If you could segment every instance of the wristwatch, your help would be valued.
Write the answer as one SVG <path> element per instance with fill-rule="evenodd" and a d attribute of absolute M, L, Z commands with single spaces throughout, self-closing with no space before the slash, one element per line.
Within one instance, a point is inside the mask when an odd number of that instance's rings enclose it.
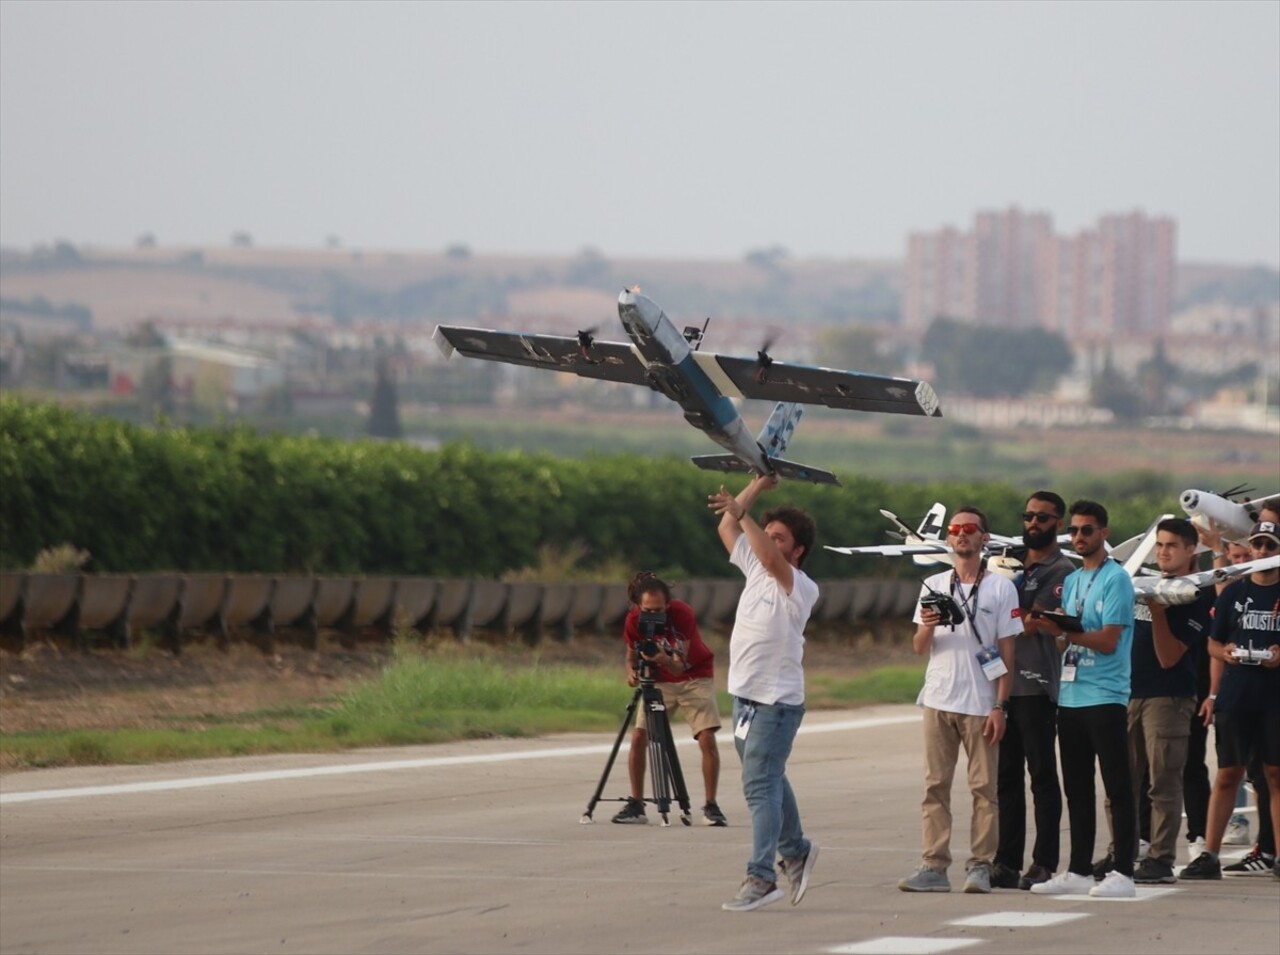
<path fill-rule="evenodd" d="M 1002 700 L 997 700 L 993 705 L 993 711 L 997 709 L 1001 710 L 1006 716 L 1007 714 L 1009 705 L 1007 698 Z"/>

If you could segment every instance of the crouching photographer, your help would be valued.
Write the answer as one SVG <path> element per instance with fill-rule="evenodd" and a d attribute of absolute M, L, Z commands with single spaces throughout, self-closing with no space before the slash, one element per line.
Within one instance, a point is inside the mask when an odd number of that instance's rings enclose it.
<path fill-rule="evenodd" d="M 683 601 L 672 599 L 668 584 L 650 572 L 641 572 L 634 576 L 628 585 L 628 597 L 633 606 L 624 621 L 627 682 L 630 687 L 639 686 L 642 679 L 651 679 L 661 692 L 669 716 L 682 709 L 700 748 L 706 800 L 702 813 L 705 826 L 726 826 L 726 819 L 716 803 L 720 761 L 715 733 L 721 726 L 714 687 L 714 654 L 702 640 L 692 608 Z M 613 823 L 642 824 L 647 822 L 643 792 L 648 742 L 645 707 L 639 707 L 628 759 L 631 794 L 625 807 L 612 818 Z"/>

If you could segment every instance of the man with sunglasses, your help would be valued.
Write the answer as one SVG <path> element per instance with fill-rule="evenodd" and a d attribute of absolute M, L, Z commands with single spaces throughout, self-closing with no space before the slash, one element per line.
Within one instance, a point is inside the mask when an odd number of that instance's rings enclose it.
<path fill-rule="evenodd" d="M 1101 503 L 1080 499 L 1071 505 L 1068 531 L 1082 565 L 1064 581 L 1063 611 L 1079 620 L 1080 632 L 1065 631 L 1055 622 L 1045 619 L 1045 628 L 1053 633 L 1064 651 L 1059 704 L 1058 740 L 1070 831 L 1070 857 L 1066 871 L 1029 889 L 1035 894 L 1083 894 L 1106 898 L 1134 897 L 1133 867 L 1137 848 L 1136 813 L 1127 746 L 1127 708 L 1130 694 L 1132 645 L 1134 621 L 1134 590 L 1128 573 L 1107 555 L 1108 513 Z M 1095 765 L 1101 774 L 1109 805 L 1115 850 L 1114 868 L 1095 884 L 1092 860 L 1097 827 Z"/>
<path fill-rule="evenodd" d="M 966 753 L 973 806 L 970 830 L 971 846 L 964 885 L 965 893 L 990 893 L 990 865 L 998 844 L 996 771 L 1014 662 L 1014 638 L 1022 631 L 1016 588 L 1008 577 L 986 572 L 982 548 L 988 537 L 986 516 L 974 506 L 959 508 L 948 529 L 947 543 L 953 549 L 953 568 L 925 579 L 915 617 L 918 627 L 912 639 L 916 654 L 930 654 L 924 684 L 916 702 L 924 711 L 925 795 L 922 803 L 923 853 L 919 870 L 897 882 L 900 890 L 908 892 L 950 892 L 947 870 L 951 862 L 951 787 L 961 745 Z"/>
<path fill-rule="evenodd" d="M 1000 744 L 998 764 L 999 844 L 992 870 L 992 887 L 1027 889 L 1052 877 L 1059 863 L 1062 798 L 1055 749 L 1061 655 L 1053 635 L 1029 614 L 1033 609 L 1054 610 L 1062 605 L 1063 581 L 1076 567 L 1059 547 L 1058 539 L 1067 503 L 1055 492 L 1042 490 L 1029 496 L 1023 515 L 1024 568 L 1014 581 L 1019 594 L 1022 630 L 1016 641 L 1005 735 Z M 1022 874 L 1027 832 L 1026 777 L 1030 775 L 1036 831 L 1029 870 Z"/>
<path fill-rule="evenodd" d="M 1224 589 L 1217 599 L 1209 642 L 1209 656 L 1223 664 L 1213 715 L 1219 768 L 1211 792 L 1206 831 L 1206 849 L 1181 871 L 1181 879 L 1220 879 L 1223 871 L 1218 857 L 1237 791 L 1252 755 L 1259 756 L 1268 787 L 1272 821 L 1280 818 L 1280 567 L 1256 572 Z M 1248 540 L 1251 559 L 1270 557 L 1280 549 L 1280 525 L 1273 521 L 1260 521 L 1252 527 Z M 1272 873 L 1280 879 L 1280 837 L 1273 835 L 1277 851 Z M 1254 651 L 1244 657 L 1240 651 Z"/>

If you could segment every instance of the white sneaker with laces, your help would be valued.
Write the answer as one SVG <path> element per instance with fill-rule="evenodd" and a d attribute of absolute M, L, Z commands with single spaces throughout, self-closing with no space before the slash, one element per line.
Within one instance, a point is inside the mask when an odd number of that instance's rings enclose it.
<path fill-rule="evenodd" d="M 1202 836 L 1188 843 L 1188 861 L 1195 860 L 1205 849 L 1205 838 Z"/>
<path fill-rule="evenodd" d="M 1065 871 L 1042 883 L 1032 885 L 1030 891 L 1035 894 L 1052 895 L 1089 895 L 1096 884 L 1091 875 L 1084 875 Z"/>
<path fill-rule="evenodd" d="M 1102 898 L 1131 898 L 1136 897 L 1136 887 L 1132 878 L 1114 870 L 1107 873 L 1103 880 L 1092 887 L 1088 893 L 1091 897 Z"/>

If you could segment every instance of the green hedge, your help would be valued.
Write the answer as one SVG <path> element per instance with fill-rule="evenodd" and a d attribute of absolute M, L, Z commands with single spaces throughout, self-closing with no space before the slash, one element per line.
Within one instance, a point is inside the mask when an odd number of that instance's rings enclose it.
<path fill-rule="evenodd" d="M 194 571 L 413 574 L 444 576 L 494 576 L 536 565 L 542 544 L 565 550 L 586 544 L 584 565 L 617 564 L 691 576 L 731 576 L 705 499 L 722 478 L 695 468 L 683 457 L 624 454 L 573 460 L 541 454 L 483 452 L 464 444 L 427 452 L 404 443 L 260 435 L 246 427 L 194 429 L 141 427 L 6 396 L 0 398 L 0 568 L 26 568 L 42 549 L 68 542 L 91 552 L 96 572 Z M 887 524 L 877 510 L 886 506 L 914 524 L 933 500 L 981 505 L 999 529 L 1016 530 L 1027 490 L 1000 484 L 919 484 L 846 477 L 842 489 L 788 483 L 769 498 L 806 506 L 819 522 L 819 545 L 882 542 Z M 918 572 L 909 561 L 851 558 L 818 550 L 805 568 L 819 578 Z M 1104 501 L 1113 511 L 1113 527 L 1127 535 L 1143 529 L 1159 508 L 1176 511 L 1176 502 L 1133 493 L 1123 502 Z M 734 476 L 724 483 L 740 489 L 744 478 Z"/>

